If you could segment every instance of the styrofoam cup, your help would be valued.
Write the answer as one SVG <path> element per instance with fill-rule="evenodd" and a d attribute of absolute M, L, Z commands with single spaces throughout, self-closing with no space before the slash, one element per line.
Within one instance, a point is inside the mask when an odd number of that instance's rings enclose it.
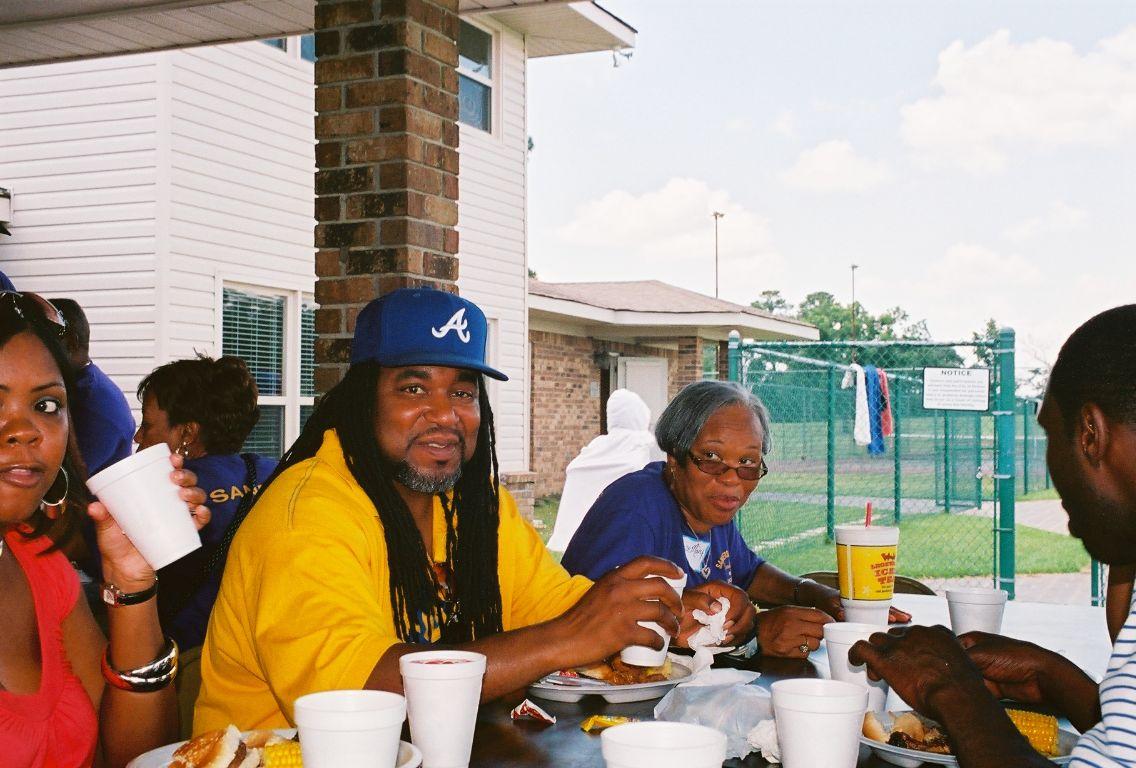
<path fill-rule="evenodd" d="M 402 695 L 382 691 L 362 690 L 336 690 L 315 693 L 299 697 L 294 704 L 294 717 L 299 734 L 303 764 L 307 768 L 392 768 L 396 765 L 402 726 L 406 713 L 406 700 Z"/>
<path fill-rule="evenodd" d="M 877 626 L 888 626 L 891 600 L 883 601 L 853 600 L 841 598 L 841 602 L 844 609 L 844 621 L 852 623 L 869 624 Z"/>
<path fill-rule="evenodd" d="M 1005 590 L 989 588 L 959 588 L 946 590 L 946 594 L 952 630 L 957 636 L 972 631 L 981 631 L 996 634 L 1000 632 L 1004 609 L 1008 594 Z"/>
<path fill-rule="evenodd" d="M 601 733 L 601 751 L 607 768 L 720 768 L 726 757 L 727 738 L 725 734 L 713 728 L 689 723 L 658 721 L 646 721 L 623 724 L 606 729 Z"/>
<path fill-rule="evenodd" d="M 87 487 L 107 508 L 116 522 L 152 568 L 159 569 L 183 557 L 202 545 L 187 504 L 179 495 L 179 488 L 171 479 L 170 449 L 166 443 L 158 443 L 119 461 L 88 479 Z"/>
<path fill-rule="evenodd" d="M 854 768 L 857 762 L 862 724 L 868 701 L 868 691 L 865 687 L 835 680 L 811 679 L 791 679 L 774 682 L 770 687 L 783 768 Z"/>
<path fill-rule="evenodd" d="M 848 654 L 850 647 L 860 640 L 867 640 L 872 634 L 884 630 L 880 626 L 872 624 L 841 622 L 832 622 L 825 625 L 823 629 L 831 678 L 839 681 L 851 683 L 865 687 L 868 691 L 868 708 L 873 711 L 884 711 L 889 688 L 885 680 L 873 681 L 868 678 L 866 665 L 851 665 L 848 660 Z"/>
<path fill-rule="evenodd" d="M 624 663 L 637 666 L 648 667 L 660 666 L 665 662 L 669 646 L 670 637 L 662 627 L 654 622 L 639 621 L 638 624 L 655 632 L 663 638 L 664 644 L 662 650 L 656 650 L 648 646 L 635 645 L 626 647 L 621 651 L 620 658 Z M 678 578 L 672 578 L 654 574 L 649 575 L 645 578 L 658 578 L 668 583 L 681 598 L 687 579 L 687 573 Z"/>
<path fill-rule="evenodd" d="M 399 660 L 407 703 L 412 742 L 423 754 L 423 768 L 466 768 L 469 764 L 483 679 L 486 668 L 486 657 L 480 653 L 452 650 L 440 650 L 405 654 Z"/>

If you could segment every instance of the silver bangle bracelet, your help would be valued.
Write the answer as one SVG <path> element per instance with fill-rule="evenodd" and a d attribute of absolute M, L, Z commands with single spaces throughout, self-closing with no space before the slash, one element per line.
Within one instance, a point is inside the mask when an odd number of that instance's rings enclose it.
<path fill-rule="evenodd" d="M 798 581 L 794 587 L 792 605 L 801 605 L 799 593 L 802 586 L 807 583 L 816 583 L 814 579 L 808 578 L 803 578 Z"/>
<path fill-rule="evenodd" d="M 114 669 L 109 654 L 109 644 L 102 657 L 101 669 L 105 681 L 114 688 L 131 692 L 146 693 L 161 690 L 175 679 L 178 669 L 178 648 L 175 642 L 167 637 L 161 653 L 155 660 L 135 669 L 122 671 Z"/>

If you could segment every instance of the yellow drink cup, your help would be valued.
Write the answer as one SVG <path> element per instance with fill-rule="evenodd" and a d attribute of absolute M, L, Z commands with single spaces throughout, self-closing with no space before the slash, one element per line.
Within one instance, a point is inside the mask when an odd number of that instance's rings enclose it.
<path fill-rule="evenodd" d="M 899 532 L 895 527 L 867 527 L 859 525 L 844 525 L 835 528 L 837 567 L 840 591 L 847 621 L 885 625 L 893 593 Z"/>

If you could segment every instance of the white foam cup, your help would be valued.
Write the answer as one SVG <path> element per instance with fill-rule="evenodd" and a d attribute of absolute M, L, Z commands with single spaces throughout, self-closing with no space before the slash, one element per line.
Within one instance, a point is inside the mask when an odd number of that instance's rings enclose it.
<path fill-rule="evenodd" d="M 473 652 L 440 650 L 406 654 L 399 659 L 407 704 L 412 742 L 423 754 L 423 768 L 466 768 L 469 764 L 483 679 L 486 668 L 486 656 Z"/>
<path fill-rule="evenodd" d="M 957 636 L 972 631 L 981 631 L 996 634 L 1000 632 L 1004 609 L 1008 594 L 1005 590 L 989 588 L 959 588 L 946 590 L 946 594 L 952 630 Z"/>
<path fill-rule="evenodd" d="M 623 724 L 606 729 L 601 733 L 601 750 L 607 768 L 720 768 L 726 757 L 727 738 L 725 734 L 713 728 L 687 723 L 659 721 L 646 721 Z"/>
<path fill-rule="evenodd" d="M 166 443 L 158 443 L 119 461 L 88 479 L 87 487 L 108 509 L 111 515 L 151 567 L 159 569 L 183 557 L 202 545 L 187 504 L 179 495 L 179 487 L 171 479 L 170 449 Z"/>
<path fill-rule="evenodd" d="M 855 768 L 858 759 L 860 734 L 868 700 L 868 691 L 865 687 L 835 680 L 811 679 L 791 679 L 774 682 L 770 687 L 783 768 Z"/>
<path fill-rule="evenodd" d="M 396 765 L 402 725 L 406 715 L 406 699 L 400 695 L 382 691 L 360 690 L 336 690 L 308 694 L 297 699 L 294 704 L 294 718 L 298 729 L 303 763 L 306 768 L 392 768 Z"/>
<path fill-rule="evenodd" d="M 662 627 L 654 622 L 639 621 L 638 624 L 655 632 L 663 638 L 663 648 L 659 650 L 646 646 L 637 645 L 629 646 L 621 651 L 620 658 L 624 663 L 637 666 L 648 667 L 661 666 L 666 660 L 670 637 Z M 673 578 L 652 574 L 645 578 L 659 578 L 669 584 L 680 598 L 687 582 L 687 573 L 678 578 Z"/>
<path fill-rule="evenodd" d="M 868 691 L 868 708 L 873 711 L 884 711 L 889 688 L 888 684 L 883 680 L 873 681 L 868 678 L 866 665 L 851 665 L 848 660 L 848 654 L 850 647 L 860 640 L 867 640 L 874 633 L 883 631 L 883 627 L 873 624 L 838 622 L 832 622 L 825 625 L 823 630 L 831 679 L 851 683 L 865 687 Z"/>
<path fill-rule="evenodd" d="M 841 602 L 844 609 L 844 620 L 851 623 L 868 624 L 878 627 L 888 625 L 891 601 L 878 601 L 856 600 L 841 598 Z"/>

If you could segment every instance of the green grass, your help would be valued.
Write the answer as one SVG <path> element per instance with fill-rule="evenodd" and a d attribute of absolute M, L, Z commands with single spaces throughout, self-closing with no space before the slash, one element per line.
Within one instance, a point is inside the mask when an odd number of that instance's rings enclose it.
<path fill-rule="evenodd" d="M 902 522 L 897 572 L 917 578 L 950 578 L 992 574 L 992 559 L 990 521 L 982 517 L 942 514 L 912 516 Z M 1018 526 L 1016 530 L 1016 572 L 1020 574 L 1077 572 L 1089 565 L 1089 558 L 1079 541 L 1059 534 Z M 790 573 L 834 569 L 834 547 L 820 534 L 772 549 L 760 550 L 765 557 Z"/>
<path fill-rule="evenodd" d="M 1036 491 L 1032 491 L 1028 494 L 1022 494 L 1017 497 L 1018 502 L 1019 501 L 1059 500 L 1060 497 L 1055 489 L 1051 487 L 1052 488 L 1042 489 Z"/>

